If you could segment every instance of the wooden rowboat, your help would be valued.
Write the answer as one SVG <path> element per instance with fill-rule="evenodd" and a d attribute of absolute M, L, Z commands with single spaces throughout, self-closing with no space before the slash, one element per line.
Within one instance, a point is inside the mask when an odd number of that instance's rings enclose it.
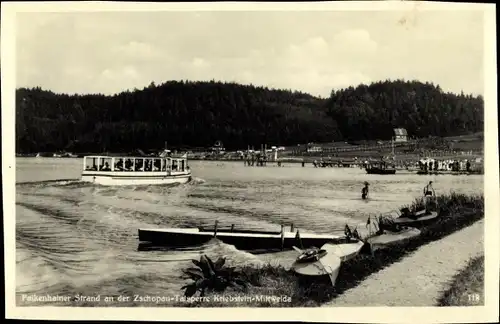
<path fill-rule="evenodd" d="M 375 235 L 366 239 L 366 242 L 370 245 L 371 251 L 373 251 L 389 247 L 391 244 L 395 244 L 403 241 L 410 238 L 420 235 L 421 231 L 418 229 L 410 227 L 397 231 L 384 230 L 384 233 L 382 234 Z"/>
<path fill-rule="evenodd" d="M 414 217 L 401 216 L 393 220 L 394 223 L 399 225 L 410 224 L 415 224 L 426 221 L 434 219 L 438 217 L 438 213 L 434 211 L 429 213 L 430 214 L 425 214 L 425 211 L 422 211 L 415 213 Z"/>
<path fill-rule="evenodd" d="M 321 276 L 328 275 L 333 285 L 334 285 L 342 263 L 355 257 L 361 250 L 365 243 L 359 240 L 353 240 L 350 242 L 346 242 L 338 244 L 332 243 L 325 244 L 319 249 L 312 249 L 304 251 L 296 249 L 301 253 L 292 266 L 292 270 L 297 273 L 306 276 Z"/>
<path fill-rule="evenodd" d="M 283 227 L 281 232 L 253 230 L 219 229 L 215 227 L 213 228 L 175 228 L 153 229 L 138 229 L 139 242 L 146 242 L 153 246 L 176 247 L 181 247 L 201 245 L 215 238 L 227 244 L 233 245 L 238 249 L 248 251 L 258 250 L 262 251 L 269 250 L 278 250 L 291 249 L 295 246 L 301 246 L 305 247 L 320 246 L 328 242 L 338 240 L 341 236 L 323 234 L 319 234 L 295 231 L 285 231 Z"/>

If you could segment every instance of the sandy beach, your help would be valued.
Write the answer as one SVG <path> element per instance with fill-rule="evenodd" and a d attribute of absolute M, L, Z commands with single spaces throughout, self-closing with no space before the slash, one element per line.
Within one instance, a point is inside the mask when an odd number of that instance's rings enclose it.
<path fill-rule="evenodd" d="M 356 287 L 346 291 L 340 296 L 330 302 L 323 304 L 322 307 L 348 306 L 434 306 L 444 290 L 446 290 L 453 276 L 464 267 L 471 258 L 480 255 L 484 250 L 484 221 L 481 220 L 466 228 L 442 239 L 423 246 L 408 257 L 403 258 L 400 262 L 393 264 L 382 270 L 371 275 Z"/>

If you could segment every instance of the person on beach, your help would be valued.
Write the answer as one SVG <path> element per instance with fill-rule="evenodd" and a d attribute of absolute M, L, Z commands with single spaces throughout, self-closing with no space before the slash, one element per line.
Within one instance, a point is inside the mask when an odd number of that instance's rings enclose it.
<path fill-rule="evenodd" d="M 428 181 L 430 182 L 425 186 L 423 191 L 425 200 L 425 206 L 426 214 L 430 213 L 429 212 L 429 204 L 433 197 L 435 197 L 435 192 L 432 185 L 433 182 L 432 181 Z"/>
<path fill-rule="evenodd" d="M 366 185 L 362 188 L 362 199 L 366 199 L 368 198 L 369 188 L 368 190 L 369 183 L 367 182 L 363 183 Z"/>

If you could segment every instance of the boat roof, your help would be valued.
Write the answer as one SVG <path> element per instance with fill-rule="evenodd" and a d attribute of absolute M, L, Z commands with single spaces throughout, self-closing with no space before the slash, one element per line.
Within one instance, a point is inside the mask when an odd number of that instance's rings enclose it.
<path fill-rule="evenodd" d="M 86 158 L 105 158 L 109 159 L 113 158 L 132 159 L 187 159 L 187 156 L 163 156 L 165 157 L 157 156 L 140 156 L 112 155 L 111 156 L 107 155 L 91 155 L 87 156 L 83 156 Z"/>

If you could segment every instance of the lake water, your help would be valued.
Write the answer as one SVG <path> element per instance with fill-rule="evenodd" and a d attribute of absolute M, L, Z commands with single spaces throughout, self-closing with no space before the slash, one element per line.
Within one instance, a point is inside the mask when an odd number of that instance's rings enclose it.
<path fill-rule="evenodd" d="M 360 168 L 314 168 L 310 165 L 286 164 L 282 167 L 245 167 L 242 162 L 221 162 L 189 161 L 194 178 L 189 184 L 171 186 L 105 187 L 79 183 L 82 159 L 16 158 L 16 287 L 18 294 L 18 306 L 31 304 L 22 300 L 22 294 L 57 295 L 116 296 L 120 295 L 165 296 L 182 295 L 180 288 L 185 282 L 179 279 L 182 269 L 190 266 L 190 259 L 197 258 L 204 253 L 211 257 L 225 256 L 232 265 L 258 261 L 259 257 L 214 240 L 201 247 L 171 251 L 138 251 L 137 228 L 184 227 L 188 226 L 213 225 L 216 219 L 221 226 L 235 224 L 236 228 L 255 228 L 279 231 L 282 223 L 310 232 L 341 234 L 346 223 L 363 227 L 368 216 L 391 211 L 411 202 L 422 193 L 423 188 L 429 180 L 433 180 L 437 194 L 450 192 L 483 193 L 483 175 L 455 176 L 451 175 L 425 176 L 402 172 L 392 175 L 368 175 Z M 370 182 L 370 199 L 366 202 L 359 199 L 364 180 Z M 138 303 L 132 300 L 119 304 L 123 306 L 137 305 L 153 306 L 158 304 Z M 77 305 L 70 302 L 58 302 L 51 305 Z"/>

